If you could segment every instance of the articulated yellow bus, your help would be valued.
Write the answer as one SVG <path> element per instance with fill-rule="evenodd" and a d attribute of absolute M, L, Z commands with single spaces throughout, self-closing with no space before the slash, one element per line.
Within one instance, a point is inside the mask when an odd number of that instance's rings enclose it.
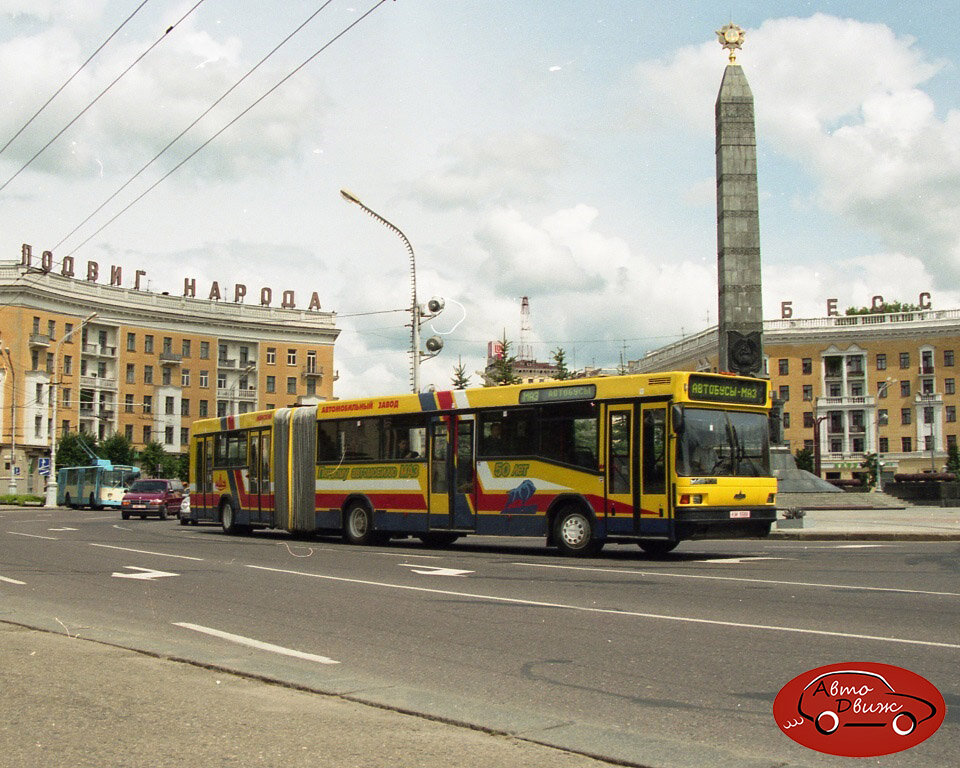
<path fill-rule="evenodd" d="M 345 400 L 197 421 L 193 427 L 190 452 L 191 511 L 180 522 L 219 522 L 228 534 L 270 527 L 303 534 L 340 534 L 351 543 L 364 544 L 411 536 L 439 546 L 469 534 L 538 536 L 565 555 L 596 554 L 607 541 L 633 541 L 650 554 L 664 554 L 686 539 L 764 536 L 775 518 L 776 479 L 770 474 L 768 434 L 769 388 L 766 380 L 715 374 L 672 372 Z"/>

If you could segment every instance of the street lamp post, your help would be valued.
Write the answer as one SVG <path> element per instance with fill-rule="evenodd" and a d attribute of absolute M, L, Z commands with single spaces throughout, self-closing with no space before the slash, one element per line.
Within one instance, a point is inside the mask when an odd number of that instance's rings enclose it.
<path fill-rule="evenodd" d="M 829 418 L 827 415 L 815 417 L 813 426 L 814 436 L 814 474 L 821 479 L 821 451 L 820 428 L 821 423 Z"/>
<path fill-rule="evenodd" d="M 50 445 L 50 460 L 49 475 L 45 492 L 45 508 L 57 507 L 58 486 L 56 471 L 56 442 L 57 424 L 58 390 L 59 382 L 58 377 L 59 357 L 62 346 L 74 333 L 96 317 L 98 313 L 94 312 L 82 320 L 80 324 L 64 335 L 55 348 L 53 377 L 49 384 L 49 395 L 52 406 L 52 419 L 49 437 Z"/>
<path fill-rule="evenodd" d="M 16 419 L 16 401 L 15 372 L 11 357 L 10 350 L 7 346 L 2 350 L 6 360 L 11 379 L 11 451 L 10 474 L 8 489 L 9 495 L 16 495 L 17 487 L 15 475 L 16 469 L 16 446 L 15 441 Z"/>
<path fill-rule="evenodd" d="M 439 337 L 431 337 L 426 344 L 430 354 L 424 356 L 420 351 L 420 325 L 425 312 L 418 302 L 417 297 L 415 257 L 413 247 L 404 233 L 395 225 L 368 207 L 349 191 L 341 189 L 340 194 L 347 201 L 357 205 L 363 210 L 401 238 L 409 255 L 411 282 L 411 303 L 410 307 L 411 319 L 411 374 L 412 392 L 420 393 L 420 367 L 421 357 L 431 357 L 437 354 L 443 346 L 442 341 Z M 433 317 L 443 309 L 442 299 L 431 299 L 428 306 L 431 314 L 426 317 Z"/>
<path fill-rule="evenodd" d="M 878 404 L 876 416 L 876 433 L 875 431 L 877 464 L 876 471 L 876 488 L 877 492 L 882 492 L 882 453 L 880 447 L 880 441 L 879 430 L 880 426 L 885 426 L 887 422 L 881 422 L 880 408 Z M 891 377 L 887 377 L 885 381 L 879 384 L 877 390 L 877 396 L 878 400 L 884 396 L 890 384 L 895 380 Z"/>

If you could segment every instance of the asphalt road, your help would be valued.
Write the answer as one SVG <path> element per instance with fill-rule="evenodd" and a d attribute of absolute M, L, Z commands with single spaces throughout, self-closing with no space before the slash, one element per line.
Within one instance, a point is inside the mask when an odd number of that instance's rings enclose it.
<path fill-rule="evenodd" d="M 608 546 L 598 558 L 561 559 L 534 540 L 471 538 L 444 550 L 429 550 L 412 541 L 364 549 L 332 540 L 297 540 L 276 532 L 229 538 L 214 527 L 179 526 L 176 521 L 121 521 L 118 513 L 71 510 L 3 510 L 0 517 L 0 618 L 222 668 L 390 707 L 481 727 L 623 763 L 667 768 L 693 766 L 849 765 L 849 759 L 819 755 L 793 743 L 779 731 L 771 714 L 772 701 L 783 684 L 807 669 L 834 662 L 875 661 L 906 667 L 936 684 L 948 704 L 947 719 L 937 735 L 912 750 L 880 759 L 883 766 L 942 766 L 954 763 L 960 744 L 960 542 L 851 543 L 786 541 L 687 542 L 667 559 L 649 559 L 634 546 Z"/>

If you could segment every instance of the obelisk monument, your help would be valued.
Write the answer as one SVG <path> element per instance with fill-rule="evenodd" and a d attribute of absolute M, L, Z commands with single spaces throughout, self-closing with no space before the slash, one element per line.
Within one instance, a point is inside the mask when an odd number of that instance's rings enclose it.
<path fill-rule="evenodd" d="M 735 25 L 729 24 L 717 31 L 722 46 L 729 51 L 729 62 L 725 70 L 715 107 L 716 123 L 718 270 L 718 294 L 719 370 L 757 376 L 761 374 L 763 365 L 761 276 L 756 145 L 753 96 L 741 67 L 736 61 L 736 50 L 742 47 L 745 32 Z"/>

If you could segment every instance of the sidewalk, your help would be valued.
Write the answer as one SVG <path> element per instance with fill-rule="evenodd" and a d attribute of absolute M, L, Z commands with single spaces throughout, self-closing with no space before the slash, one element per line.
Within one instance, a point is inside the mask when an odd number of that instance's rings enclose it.
<path fill-rule="evenodd" d="M 88 641 L 0 622 L 0 768 L 157 768 L 193 766 L 292 768 L 327 766 L 354 768 L 401 766 L 405 768 L 601 768 L 605 763 L 545 746 L 353 702 L 346 699 L 302 691 Z"/>
<path fill-rule="evenodd" d="M 800 520 L 783 520 L 781 511 L 771 531 L 771 537 L 818 540 L 828 539 L 869 541 L 874 540 L 907 540 L 960 541 L 960 508 L 952 508 L 921 506 L 911 506 L 902 508 L 874 508 L 808 509 Z"/>

